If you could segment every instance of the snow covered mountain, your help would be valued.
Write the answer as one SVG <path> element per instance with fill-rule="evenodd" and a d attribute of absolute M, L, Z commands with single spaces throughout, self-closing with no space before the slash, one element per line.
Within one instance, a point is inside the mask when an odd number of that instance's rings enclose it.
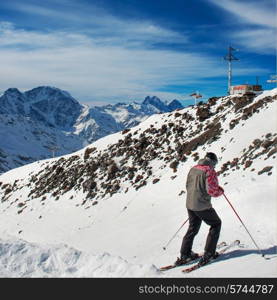
<path fill-rule="evenodd" d="M 83 108 L 69 93 L 60 90 L 56 88 L 48 87 L 39 87 L 29 91 L 22 93 L 17 89 L 13 88 L 6 90 L 0 101 L 1 103 L 0 114 L 17 115 L 26 116 L 35 121 L 40 121 L 52 127 L 68 130 L 72 128 L 76 120 L 80 114 Z"/>
<path fill-rule="evenodd" d="M 116 121 L 121 127 L 123 129 L 134 127 L 140 123 L 145 120 L 150 116 L 154 114 L 161 113 L 170 112 L 175 110 L 184 108 L 182 104 L 176 99 L 170 102 L 168 105 L 160 100 L 158 97 L 154 96 L 153 97 L 147 96 L 141 104 L 136 102 L 128 103 L 129 104 L 123 103 L 118 103 L 114 105 L 110 105 L 99 107 L 94 107 L 97 109 L 114 117 Z"/>
<path fill-rule="evenodd" d="M 0 129 L 1 136 L 0 147 L 0 171 L 1 173 L 13 168 L 38 160 L 43 159 L 57 155 L 62 155 L 73 152 L 82 148 L 86 145 L 102 137 L 136 125 L 154 113 L 166 112 L 176 109 L 176 105 L 168 107 L 156 97 L 147 97 L 145 101 L 141 104 L 125 104 L 121 103 L 102 107 L 89 107 L 81 104 L 67 92 L 54 87 L 38 87 L 23 93 L 15 88 L 8 89 L 0 98 L 0 118 L 1 122 Z"/>
<path fill-rule="evenodd" d="M 0 245 L 0 276 L 12 276 L 112 277 L 276 277 L 277 228 L 276 211 L 276 172 L 277 138 L 276 126 L 277 88 L 259 95 L 231 96 L 212 98 L 206 103 L 173 112 L 153 115 L 135 127 L 99 139 L 81 150 L 65 156 L 36 162 L 10 171 L 0 176 L 0 231 L 2 239 Z M 182 237 L 187 227 L 182 228 L 165 252 L 163 247 L 187 217 L 185 206 L 185 178 L 190 168 L 208 151 L 216 152 L 220 160 L 217 169 L 221 186 L 265 255 L 264 260 L 224 197 L 213 199 L 213 205 L 222 220 L 222 229 L 219 242 L 239 239 L 241 243 L 213 263 L 187 275 L 176 269 L 161 274 L 157 267 L 173 262 L 179 254 Z M 193 250 L 199 252 L 203 251 L 208 228 L 204 223 L 195 241 Z"/>

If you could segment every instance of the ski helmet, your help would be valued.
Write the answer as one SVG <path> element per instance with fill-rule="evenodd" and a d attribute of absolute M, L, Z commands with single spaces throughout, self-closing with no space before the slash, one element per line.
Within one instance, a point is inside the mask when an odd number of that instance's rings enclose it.
<path fill-rule="evenodd" d="M 218 159 L 215 153 L 211 152 L 207 152 L 205 157 L 210 159 L 215 166 L 218 162 Z"/>

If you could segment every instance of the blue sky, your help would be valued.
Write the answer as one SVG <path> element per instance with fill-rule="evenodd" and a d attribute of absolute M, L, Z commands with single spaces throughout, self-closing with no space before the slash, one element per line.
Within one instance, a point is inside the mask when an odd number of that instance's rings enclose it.
<path fill-rule="evenodd" d="M 155 95 L 166 101 L 176 99 L 188 101 L 192 92 L 199 91 L 205 99 L 226 94 L 227 86 L 227 65 L 223 58 L 229 45 L 239 50 L 234 53 L 240 60 L 233 63 L 233 84 L 256 83 L 256 75 L 265 89 L 276 87 L 266 81 L 271 75 L 276 73 L 276 13 L 275 0 L 91 0 L 11 0 L 0 2 L 0 93 L 11 87 L 17 87 L 22 91 L 43 85 L 53 86 L 69 91 L 79 102 L 94 105 L 130 101 L 141 101 L 148 95 Z"/>

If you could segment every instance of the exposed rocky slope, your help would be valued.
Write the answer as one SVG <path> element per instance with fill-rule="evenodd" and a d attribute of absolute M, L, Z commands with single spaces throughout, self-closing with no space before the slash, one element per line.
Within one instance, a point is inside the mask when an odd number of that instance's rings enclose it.
<path fill-rule="evenodd" d="M 102 150 L 93 144 L 83 150 L 72 155 L 53 160 L 47 161 L 43 164 L 40 172 L 29 174 L 28 188 L 29 192 L 28 198 L 19 206 L 19 213 L 27 207 L 27 202 L 37 198 L 42 202 L 53 196 L 57 200 L 65 194 L 69 194 L 71 190 L 82 192 L 83 198 L 81 205 L 90 206 L 96 205 L 101 199 L 109 197 L 116 193 L 125 193 L 130 189 L 137 190 L 148 184 L 156 184 L 159 180 L 155 174 L 157 163 L 160 169 L 171 169 L 173 173 L 177 171 L 179 165 L 192 158 L 196 162 L 200 159 L 199 151 L 201 152 L 214 143 L 218 143 L 227 133 L 231 134 L 235 127 L 239 125 L 243 126 L 253 116 L 260 113 L 276 101 L 277 96 L 251 96 L 238 97 L 230 96 L 222 98 L 211 98 L 207 103 L 162 115 L 159 120 L 148 118 L 146 126 L 138 126 L 131 129 L 126 129 L 112 138 L 116 141 L 107 145 Z M 256 137 L 249 144 L 230 160 L 221 162 L 221 167 L 218 175 L 225 177 L 233 170 L 244 170 L 249 169 L 258 175 L 264 173 L 271 174 L 272 165 L 267 165 L 267 159 L 276 157 L 277 147 L 277 132 L 269 132 L 265 135 Z M 18 180 L 9 183 L 1 184 L 2 196 L 2 201 L 7 201 L 14 192 L 24 187 L 24 183 Z M 265 168 L 255 169 L 252 165 L 256 159 L 263 159 Z M 224 156 L 225 147 L 222 145 L 220 156 Z M 232 136 L 229 143 L 241 137 Z"/>

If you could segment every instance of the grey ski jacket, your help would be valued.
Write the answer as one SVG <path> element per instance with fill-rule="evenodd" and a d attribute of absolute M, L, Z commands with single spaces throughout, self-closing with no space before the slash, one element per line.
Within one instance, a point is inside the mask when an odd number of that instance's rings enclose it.
<path fill-rule="evenodd" d="M 220 197 L 223 193 L 223 189 L 219 186 L 218 181 L 217 175 L 211 162 L 210 158 L 206 158 L 200 160 L 197 165 L 191 168 L 188 174 L 186 184 L 187 193 L 186 204 L 187 208 L 193 211 L 200 211 L 212 208 L 211 197 Z"/>

